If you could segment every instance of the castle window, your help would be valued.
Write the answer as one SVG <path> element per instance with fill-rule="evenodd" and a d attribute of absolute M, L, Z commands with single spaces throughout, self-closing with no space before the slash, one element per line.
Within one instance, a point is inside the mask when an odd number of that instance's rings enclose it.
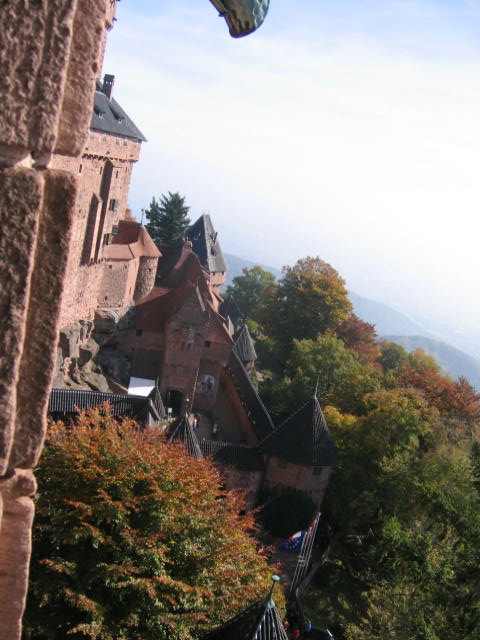
<path fill-rule="evenodd" d="M 101 175 L 103 171 L 103 167 L 100 167 L 99 172 L 100 176 Z"/>
<path fill-rule="evenodd" d="M 82 173 L 83 166 L 81 163 L 79 166 L 79 173 Z"/>
<path fill-rule="evenodd" d="M 118 199 L 112 198 L 109 203 L 109 210 L 112 211 L 116 212 L 118 209 Z"/>
<path fill-rule="evenodd" d="M 119 173 L 117 169 L 116 174 L 116 178 L 118 178 L 118 175 Z"/>
<path fill-rule="evenodd" d="M 118 235 L 119 225 L 117 224 L 115 224 L 112 226 L 111 235 L 114 236 Z"/>
<path fill-rule="evenodd" d="M 119 145 L 120 143 L 120 139 L 118 138 L 116 138 L 116 144 Z"/>
<path fill-rule="evenodd" d="M 143 334 L 143 330 L 141 329 L 137 329 L 136 331 L 136 335 L 137 337 L 141 337 Z"/>
<path fill-rule="evenodd" d="M 211 344 L 211 341 L 206 340 L 204 343 L 204 347 L 206 348 L 210 348 Z"/>
<path fill-rule="evenodd" d="M 108 296 L 105 296 L 104 299 L 104 301 L 107 301 L 108 300 Z"/>
<path fill-rule="evenodd" d="M 112 265 L 111 264 L 107 267 L 110 269 L 112 269 Z"/>

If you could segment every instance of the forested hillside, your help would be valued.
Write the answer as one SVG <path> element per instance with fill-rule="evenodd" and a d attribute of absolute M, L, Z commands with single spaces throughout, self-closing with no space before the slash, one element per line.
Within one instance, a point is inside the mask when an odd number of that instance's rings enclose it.
<path fill-rule="evenodd" d="M 359 318 L 368 323 L 374 325 L 377 335 L 385 337 L 386 340 L 396 342 L 404 347 L 409 351 L 422 347 L 427 353 L 434 356 L 445 371 L 454 378 L 465 377 L 475 388 L 480 389 L 480 360 L 474 356 L 478 350 L 475 344 L 461 345 L 460 349 L 448 343 L 450 333 L 445 327 L 445 333 L 440 340 L 439 333 L 415 322 L 406 315 L 385 304 L 359 295 L 349 289 L 348 296 L 353 306 L 353 311 Z M 230 254 L 226 254 L 229 268 L 226 283 L 231 285 L 235 277 L 242 275 L 242 269 L 246 267 L 250 269 L 256 264 Z M 281 270 L 262 265 L 263 269 L 273 274 L 277 279 L 281 277 Z"/>
<path fill-rule="evenodd" d="M 246 268 L 226 291 L 243 304 L 259 358 L 259 391 L 277 424 L 305 399 L 316 391 L 340 455 L 340 463 L 334 470 L 323 507 L 324 517 L 329 523 L 331 548 L 328 562 L 308 595 L 307 610 L 318 625 L 335 630 L 337 639 L 364 640 L 374 638 L 416 640 L 454 638 L 477 640 L 480 619 L 480 451 L 477 441 L 480 423 L 480 396 L 465 379 L 454 380 L 443 375 L 436 361 L 419 348 L 409 353 L 398 344 L 378 340 L 374 327 L 355 316 L 342 278 L 332 267 L 318 258 L 306 258 L 287 268 L 276 284 L 261 267 Z"/>

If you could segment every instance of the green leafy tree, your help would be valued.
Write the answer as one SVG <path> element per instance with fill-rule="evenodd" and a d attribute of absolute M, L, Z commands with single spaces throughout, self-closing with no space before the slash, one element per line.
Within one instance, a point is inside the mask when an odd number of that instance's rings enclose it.
<path fill-rule="evenodd" d="M 281 356 L 287 359 L 293 339 L 315 339 L 319 333 L 323 333 L 328 329 L 333 329 L 343 322 L 350 314 L 352 306 L 348 298 L 345 282 L 333 267 L 318 257 L 308 257 L 298 261 L 293 267 L 287 266 L 283 268 L 282 276 L 275 291 L 265 307 L 262 318 L 267 333 L 275 339 Z"/>
<path fill-rule="evenodd" d="M 188 217 L 189 207 L 185 205 L 185 197 L 180 196 L 179 192 L 171 193 L 169 190 L 168 195 L 162 194 L 158 203 L 154 196 L 148 209 L 144 209 L 143 212 L 149 220 L 145 227 L 154 241 L 159 245 L 173 245 L 182 240 L 185 231 L 190 224 L 190 220 Z"/>
<path fill-rule="evenodd" d="M 168 445 L 154 430 L 139 431 L 131 421 L 115 422 L 107 408 L 81 415 L 75 427 L 66 427 L 60 423 L 51 425 L 37 475 L 39 486 L 33 541 L 29 596 L 24 621 L 24 638 L 29 639 L 59 640 L 65 638 L 106 640 L 189 639 L 205 628 L 223 621 L 268 588 L 268 567 L 250 534 L 254 527 L 252 517 L 239 515 L 243 506 L 237 495 L 219 490 L 219 476 L 209 462 L 190 458 L 181 446 Z"/>
<path fill-rule="evenodd" d="M 292 392 L 299 397 L 312 394 L 318 384 L 317 394 L 323 403 L 332 403 L 335 392 L 346 375 L 362 369 L 356 353 L 346 348 L 343 341 L 331 334 L 327 333 L 323 335 L 318 335 L 315 339 L 293 340 L 293 346 L 286 368 L 292 380 Z"/>
<path fill-rule="evenodd" d="M 259 309 L 262 307 L 265 301 L 274 290 L 275 286 L 275 276 L 271 272 L 264 270 L 259 264 L 252 267 L 244 267 L 242 271 L 243 275 L 234 277 L 232 285 L 228 286 L 225 292 L 225 298 L 232 296 L 244 314 L 252 319 L 256 320 Z"/>

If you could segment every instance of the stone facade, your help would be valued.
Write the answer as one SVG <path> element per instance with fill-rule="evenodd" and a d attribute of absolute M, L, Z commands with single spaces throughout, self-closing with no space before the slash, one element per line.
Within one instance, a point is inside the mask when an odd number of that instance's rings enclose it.
<path fill-rule="evenodd" d="M 75 213 L 60 320 L 61 328 L 79 321 L 92 321 L 97 307 L 126 307 L 133 302 L 138 265 L 105 264 L 107 247 L 115 240 L 114 236 L 120 222 L 127 217 L 127 200 L 133 164 L 138 161 L 143 135 L 126 130 L 122 136 L 117 132 L 101 131 L 91 128 L 98 125 L 94 118 L 81 156 L 74 158 L 59 154 L 53 155 L 51 166 L 69 171 L 78 178 L 79 189 L 75 207 Z M 104 92 L 105 81 L 96 85 L 96 94 Z"/>
<path fill-rule="evenodd" d="M 80 173 L 72 169 L 88 138 L 94 88 L 101 65 L 106 32 L 112 25 L 115 3 L 108 0 L 51 0 L 47 3 L 14 0 L 2 6 L 2 37 L 0 41 L 0 82 L 2 97 L 0 116 L 0 221 L 2 232 L 0 239 L 0 325 L 2 336 L 0 353 L 0 638 L 19 640 L 27 586 L 33 504 L 30 497 L 35 491 L 35 481 L 31 471 L 40 456 L 46 424 L 46 409 L 55 359 L 60 303 L 69 257 L 70 241 L 76 217 Z M 61 169 L 51 162 L 52 154 L 61 154 L 69 160 Z"/>

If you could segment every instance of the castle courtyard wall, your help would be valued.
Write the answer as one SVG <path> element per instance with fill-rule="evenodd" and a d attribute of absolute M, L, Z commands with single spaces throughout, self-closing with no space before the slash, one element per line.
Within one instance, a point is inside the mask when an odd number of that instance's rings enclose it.
<path fill-rule="evenodd" d="M 318 508 L 321 506 L 326 489 L 328 485 L 331 473 L 331 467 L 320 468 L 316 469 L 312 467 L 300 465 L 282 460 L 275 456 L 272 456 L 266 459 L 266 468 L 264 482 L 264 486 L 269 488 L 284 487 L 293 487 L 308 494 L 315 503 Z"/>

